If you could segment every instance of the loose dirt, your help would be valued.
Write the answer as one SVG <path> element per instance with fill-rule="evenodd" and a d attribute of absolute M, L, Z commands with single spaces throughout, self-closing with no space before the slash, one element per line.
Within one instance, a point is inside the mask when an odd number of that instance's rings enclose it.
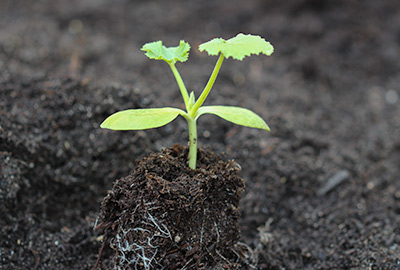
<path fill-rule="evenodd" d="M 175 46 L 182 38 L 192 45 L 189 61 L 178 66 L 189 89 L 199 95 L 217 59 L 197 52 L 197 45 L 218 36 L 229 38 L 240 32 L 262 35 L 277 48 L 271 57 L 252 57 L 241 62 L 230 60 L 225 62 L 207 104 L 236 105 L 252 109 L 265 119 L 271 128 L 271 133 L 236 126 L 213 116 L 199 118 L 199 143 L 241 165 L 240 177 L 244 179 L 246 187 L 240 203 L 240 242 L 248 246 L 258 269 L 400 269 L 400 87 L 400 3 L 394 0 L 338 1 L 238 1 L 91 1 L 27 1 L 2 0 L 0 4 L 0 269 L 90 269 L 95 265 L 104 234 L 94 230 L 101 203 L 114 181 L 130 175 L 136 167 L 135 160 L 176 144 L 187 145 L 187 132 L 184 119 L 177 119 L 172 124 L 155 130 L 132 132 L 116 132 L 99 129 L 99 124 L 112 113 L 121 109 L 183 105 L 173 76 L 164 63 L 148 60 L 139 49 L 145 42 L 163 40 L 166 45 Z M 112 250 L 104 248 L 103 258 L 105 268 L 111 262 Z"/>

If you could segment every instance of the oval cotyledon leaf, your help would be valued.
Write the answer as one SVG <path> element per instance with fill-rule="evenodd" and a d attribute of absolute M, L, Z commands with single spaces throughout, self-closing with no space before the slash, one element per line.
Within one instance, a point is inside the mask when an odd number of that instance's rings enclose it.
<path fill-rule="evenodd" d="M 259 116 L 255 113 L 250 110 L 244 108 L 232 106 L 202 106 L 198 111 L 196 115 L 196 120 L 200 116 L 204 114 L 213 114 L 218 116 L 232 123 L 252 128 L 256 128 L 265 130 L 270 132 L 270 129 L 266 122 Z"/>
<path fill-rule="evenodd" d="M 117 112 L 113 114 L 106 118 L 100 126 L 102 128 L 114 130 L 141 130 L 155 128 L 163 126 L 171 122 L 179 115 L 186 116 L 187 114 L 182 110 L 175 108 L 166 107 L 164 108 L 134 109 L 130 109 Z"/>

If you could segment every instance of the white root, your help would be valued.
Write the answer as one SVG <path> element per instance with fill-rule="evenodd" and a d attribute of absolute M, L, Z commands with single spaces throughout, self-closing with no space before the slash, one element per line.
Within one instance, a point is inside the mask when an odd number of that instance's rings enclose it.
<path fill-rule="evenodd" d="M 159 246 L 154 244 L 155 237 L 169 238 L 172 240 L 171 234 L 167 226 L 150 213 L 151 209 L 147 209 L 144 219 L 137 227 L 126 230 L 121 226 L 117 235 L 116 235 L 114 244 L 118 252 L 119 256 L 117 257 L 118 263 L 116 267 L 117 270 L 122 270 L 127 268 L 127 266 L 131 267 L 134 269 L 143 269 L 148 270 L 157 268 L 158 269 L 162 269 L 155 259 L 157 255 L 162 258 L 159 253 Z M 139 235 L 142 237 L 133 237 L 135 242 L 131 243 L 127 240 L 129 234 Z M 134 210 L 136 213 L 138 206 Z"/>

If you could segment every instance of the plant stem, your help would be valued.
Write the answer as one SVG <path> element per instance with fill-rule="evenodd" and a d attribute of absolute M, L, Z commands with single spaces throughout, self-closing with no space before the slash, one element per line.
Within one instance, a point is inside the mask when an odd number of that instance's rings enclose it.
<path fill-rule="evenodd" d="M 196 119 L 192 118 L 190 116 L 186 118 L 188 122 L 189 130 L 189 167 L 194 170 L 195 168 L 196 170 L 197 154 L 197 126 Z"/>
<path fill-rule="evenodd" d="M 194 118 L 198 109 L 199 109 L 204 102 L 208 95 L 216 79 L 224 59 L 224 55 L 221 53 L 219 57 L 212 73 L 203 91 L 196 102 L 188 113 L 189 113 L 190 117 Z"/>
<path fill-rule="evenodd" d="M 177 69 L 176 68 L 174 63 L 169 63 L 171 69 L 174 75 L 177 82 L 183 98 L 185 105 L 185 106 L 188 111 L 189 105 L 189 96 L 187 90 L 183 81 Z"/>

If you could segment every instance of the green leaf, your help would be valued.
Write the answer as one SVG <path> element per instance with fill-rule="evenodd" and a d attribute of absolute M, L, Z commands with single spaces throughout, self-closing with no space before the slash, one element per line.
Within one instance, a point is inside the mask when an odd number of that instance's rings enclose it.
<path fill-rule="evenodd" d="M 230 39 L 226 40 L 219 38 L 212 39 L 212 40 L 202 44 L 199 47 L 200 52 L 205 51 L 210 55 L 217 55 L 221 53 L 227 58 L 231 57 L 237 60 L 243 60 L 243 58 L 252 54 L 258 54 L 262 53 L 268 56 L 272 54 L 274 50 L 273 46 L 268 42 L 264 39 L 259 36 L 253 35 L 246 35 L 241 33 L 236 36 Z"/>
<path fill-rule="evenodd" d="M 195 103 L 195 96 L 193 90 L 190 94 L 188 103 L 189 107 L 188 109 L 190 110 L 192 108 Z"/>
<path fill-rule="evenodd" d="M 262 118 L 253 112 L 247 109 L 239 107 L 231 106 L 204 106 L 200 107 L 196 115 L 196 120 L 200 115 L 208 113 L 216 115 L 232 123 L 248 127 L 262 129 L 270 132 L 270 128 Z"/>
<path fill-rule="evenodd" d="M 180 114 L 184 116 L 187 115 L 184 111 L 176 108 L 164 107 L 166 108 L 135 109 L 131 109 L 117 112 L 113 114 L 103 121 L 103 122 L 99 127 L 114 130 L 139 130 L 155 128 L 160 127 L 167 124 L 175 119 Z"/>
<path fill-rule="evenodd" d="M 188 57 L 188 53 L 190 49 L 190 44 L 182 40 L 181 39 L 179 46 L 175 47 L 165 47 L 162 43 L 162 41 L 158 41 L 144 44 L 141 50 L 146 52 L 145 55 L 151 59 L 159 60 L 163 60 L 169 63 L 173 63 L 174 64 L 178 61 L 183 62 L 187 61 Z"/>

